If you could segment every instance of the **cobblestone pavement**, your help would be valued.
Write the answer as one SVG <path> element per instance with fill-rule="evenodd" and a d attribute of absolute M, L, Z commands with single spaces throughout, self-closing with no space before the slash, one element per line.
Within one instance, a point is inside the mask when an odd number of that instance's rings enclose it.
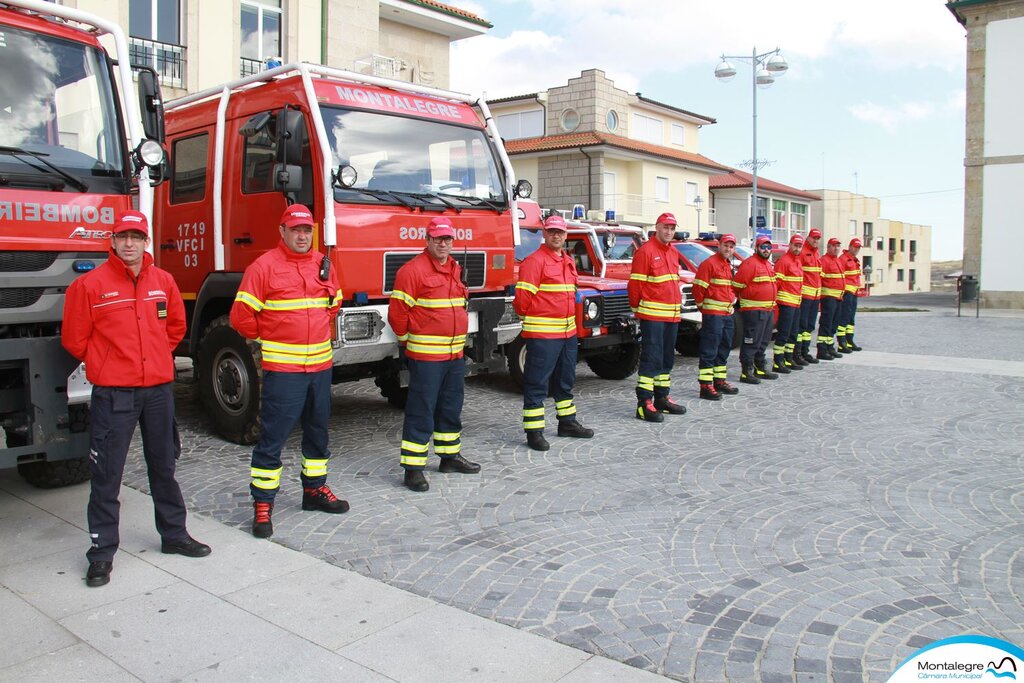
<path fill-rule="evenodd" d="M 289 441 L 273 541 L 455 607 L 683 681 L 881 681 L 911 652 L 938 638 L 975 632 L 1024 643 L 1024 379 L 1003 376 L 902 369 L 839 361 L 821 364 L 714 404 L 696 399 L 695 361 L 680 358 L 673 375 L 675 395 L 690 411 L 654 426 L 631 419 L 634 380 L 602 381 L 580 364 L 577 401 L 583 422 L 597 429 L 595 440 L 552 439 L 549 453 L 529 452 L 519 428 L 520 398 L 501 375 L 468 380 L 464 454 L 484 465 L 481 475 L 440 475 L 430 459 L 430 492 L 418 495 L 403 489 L 397 460 L 402 417 L 379 397 L 371 381 L 336 386 L 332 422 L 334 454 L 328 483 L 353 505 L 342 517 L 300 511 L 296 435 Z M 246 529 L 252 515 L 247 489 L 248 450 L 210 437 L 190 384 L 179 384 L 177 396 L 185 450 L 178 473 L 191 510 Z M 961 322 L 939 314 L 861 314 L 856 340 L 871 350 L 942 355 L 942 348 L 966 355 L 989 343 L 981 357 L 1019 360 L 1024 318 Z M 136 453 L 125 476 L 129 485 L 146 490 L 144 469 Z"/>

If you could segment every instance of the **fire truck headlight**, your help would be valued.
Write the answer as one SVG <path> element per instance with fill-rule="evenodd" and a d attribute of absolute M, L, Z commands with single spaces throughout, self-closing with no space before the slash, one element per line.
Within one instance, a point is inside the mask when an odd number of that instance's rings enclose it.
<path fill-rule="evenodd" d="M 343 344 L 376 342 L 380 338 L 384 325 L 383 319 L 375 310 L 357 312 L 343 311 L 341 318 L 341 335 Z"/>
<path fill-rule="evenodd" d="M 349 165 L 343 165 L 338 168 L 336 175 L 337 182 L 343 187 L 348 188 L 354 186 L 358 178 L 358 174 L 355 168 Z"/>
<path fill-rule="evenodd" d="M 148 139 L 140 143 L 135 152 L 137 158 L 141 164 L 147 167 L 153 167 L 158 166 L 164 161 L 164 149 L 156 140 Z"/>
<path fill-rule="evenodd" d="M 590 300 L 586 305 L 585 313 L 588 320 L 593 320 L 598 316 L 599 312 L 599 307 L 596 301 Z"/>

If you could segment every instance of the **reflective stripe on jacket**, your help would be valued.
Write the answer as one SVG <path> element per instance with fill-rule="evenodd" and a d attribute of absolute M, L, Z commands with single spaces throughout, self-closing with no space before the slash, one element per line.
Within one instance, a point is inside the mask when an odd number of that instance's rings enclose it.
<path fill-rule="evenodd" d="M 845 289 L 845 277 L 838 257 L 832 257 L 826 253 L 821 259 L 822 263 L 822 282 L 821 295 L 824 297 L 842 299 Z"/>
<path fill-rule="evenodd" d="M 774 265 L 778 290 L 776 299 L 779 305 L 794 307 L 799 307 L 802 300 L 802 290 L 804 278 L 803 267 L 799 257 L 793 255 L 787 251 Z"/>
<path fill-rule="evenodd" d="M 716 253 L 703 261 L 698 268 L 692 287 L 693 296 L 702 314 L 713 315 L 731 315 L 733 311 L 733 304 L 736 299 L 732 284 L 733 273 L 731 264 L 719 254 Z"/>
<path fill-rule="evenodd" d="M 862 284 L 861 279 L 862 272 L 860 260 L 845 250 L 838 257 L 838 261 L 843 269 L 845 285 L 844 289 L 846 292 L 855 293 L 860 289 Z"/>
<path fill-rule="evenodd" d="M 576 336 L 576 293 L 578 278 L 574 260 L 563 252 L 558 254 L 543 244 L 524 260 L 519 267 L 519 280 L 516 286 L 513 307 L 523 322 L 522 337 L 527 338 L 541 338 L 558 339 Z"/>
<path fill-rule="evenodd" d="M 388 321 L 409 358 L 425 361 L 446 361 L 463 357 L 468 327 L 467 301 L 468 291 L 461 281 L 461 268 L 454 258 L 449 257 L 444 265 L 440 264 L 425 250 L 398 270 L 389 304 Z"/>
<path fill-rule="evenodd" d="M 650 239 L 633 255 L 631 275 L 627 285 L 630 306 L 638 319 L 662 322 L 679 322 L 681 315 L 681 304 L 682 300 L 678 274 L 680 266 L 679 252 L 670 244 L 666 245 L 655 239 Z"/>
<path fill-rule="evenodd" d="M 740 311 L 769 309 L 774 309 L 777 292 L 774 269 L 769 259 L 754 254 L 742 262 L 733 278 L 733 286 L 739 297 Z"/>
<path fill-rule="evenodd" d="M 321 254 L 313 249 L 303 255 L 293 252 L 281 241 L 277 248 L 264 253 L 246 269 L 230 313 L 230 324 L 244 337 L 258 341 L 261 345 L 263 370 L 283 372 L 318 372 L 332 367 L 331 327 L 337 314 L 342 294 L 333 268 L 328 282 L 319 279 Z"/>
<path fill-rule="evenodd" d="M 799 257 L 803 267 L 803 283 L 801 291 L 803 298 L 816 300 L 821 298 L 821 257 L 817 250 L 805 242 Z"/>
<path fill-rule="evenodd" d="M 187 326 L 182 298 L 174 278 L 167 272 L 155 266 L 151 255 L 144 252 L 142 267 L 137 279 L 121 259 L 111 250 L 108 260 L 94 270 L 74 280 L 66 291 L 61 336 L 62 345 L 74 357 L 85 362 L 87 379 L 95 385 L 110 387 L 149 387 L 173 381 L 175 376 L 173 351 L 184 336 Z"/>

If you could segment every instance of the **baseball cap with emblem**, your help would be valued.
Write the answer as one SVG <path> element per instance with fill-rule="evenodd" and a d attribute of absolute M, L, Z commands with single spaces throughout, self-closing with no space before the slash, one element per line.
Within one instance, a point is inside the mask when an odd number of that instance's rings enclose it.
<path fill-rule="evenodd" d="M 834 237 L 829 239 L 827 243 L 829 246 L 834 245 L 841 245 L 841 241 L 837 238 Z"/>
<path fill-rule="evenodd" d="M 803 236 L 797 233 L 792 236 L 790 240 L 790 244 L 795 244 L 799 245 L 803 244 L 805 240 Z"/>
<path fill-rule="evenodd" d="M 764 243 L 771 247 L 772 243 L 771 238 L 765 235 L 757 236 L 756 243 L 756 247 L 761 247 Z"/>
<path fill-rule="evenodd" d="M 116 220 L 112 229 L 112 234 L 116 234 L 127 231 L 137 231 L 149 237 L 149 228 L 148 221 L 145 215 L 141 212 L 133 210 L 128 210 Z"/>
<path fill-rule="evenodd" d="M 427 237 L 436 238 L 450 237 L 454 239 L 455 233 L 450 221 L 444 217 L 434 217 L 427 226 Z"/>
<path fill-rule="evenodd" d="M 724 243 L 730 242 L 734 245 L 738 242 L 734 234 L 729 233 L 722 236 L 719 241 L 722 244 L 726 244 Z"/>
<path fill-rule="evenodd" d="M 678 225 L 675 215 L 669 212 L 665 212 L 658 216 L 655 224 L 672 225 Z"/>
<path fill-rule="evenodd" d="M 816 228 L 812 228 L 808 234 L 808 238 L 822 238 L 822 232 Z"/>
<path fill-rule="evenodd" d="M 300 204 L 293 204 L 286 208 L 281 216 L 280 223 L 283 227 L 290 228 L 304 225 L 313 226 L 313 217 L 310 211 L 304 206 Z"/>
<path fill-rule="evenodd" d="M 567 232 L 567 225 L 564 219 L 560 215 L 554 214 L 545 219 L 544 224 L 544 230 L 558 230 Z"/>
<path fill-rule="evenodd" d="M 850 248 L 857 248 L 863 246 L 862 242 L 859 238 L 855 238 L 851 239 L 849 245 Z"/>

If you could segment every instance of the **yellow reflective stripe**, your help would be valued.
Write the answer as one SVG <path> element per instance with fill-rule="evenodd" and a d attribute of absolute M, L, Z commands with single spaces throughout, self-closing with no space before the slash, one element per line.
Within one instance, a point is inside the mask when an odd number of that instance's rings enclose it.
<path fill-rule="evenodd" d="M 698 377 L 699 381 L 704 382 L 708 382 L 713 380 L 714 376 L 714 369 L 711 367 L 704 368 L 698 368 Z"/>
<path fill-rule="evenodd" d="M 805 296 L 810 296 L 812 297 L 820 295 L 820 288 L 804 285 L 801 289 L 801 293 Z"/>
<path fill-rule="evenodd" d="M 461 432 L 447 433 L 437 432 L 432 433 L 432 438 L 436 441 L 440 440 L 445 441 L 453 441 L 459 439 L 461 435 Z"/>
<path fill-rule="evenodd" d="M 408 451 L 411 453 L 426 453 L 428 449 L 428 444 L 421 444 L 405 440 L 402 440 L 401 445 L 401 450 Z"/>
<path fill-rule="evenodd" d="M 302 473 L 309 477 L 313 477 L 326 476 L 328 459 L 310 459 L 302 458 Z"/>
<path fill-rule="evenodd" d="M 862 273 L 860 269 L 855 269 L 857 270 L 850 270 L 844 271 L 844 275 L 848 277 L 854 276 L 858 276 Z"/>
<path fill-rule="evenodd" d="M 410 333 L 406 336 L 412 341 L 427 343 L 451 343 L 461 341 L 465 342 L 466 334 L 452 336 L 440 335 L 431 335 Z"/>
<path fill-rule="evenodd" d="M 845 291 L 851 293 L 855 293 L 858 289 L 857 285 L 847 284 L 845 287 Z"/>
<path fill-rule="evenodd" d="M 730 286 L 732 285 L 732 279 L 712 278 L 711 283 L 714 284 Z"/>
<path fill-rule="evenodd" d="M 572 284 L 540 284 L 539 290 L 545 292 L 575 292 L 576 286 Z"/>
<path fill-rule="evenodd" d="M 671 377 L 667 374 L 663 374 L 655 378 L 655 386 L 659 388 L 670 388 L 670 383 Z"/>
<path fill-rule="evenodd" d="M 252 467 L 251 470 L 251 482 L 254 487 L 265 490 L 275 490 L 279 487 L 282 468 L 272 469 L 265 469 Z"/>
<path fill-rule="evenodd" d="M 251 469 L 251 475 L 253 478 L 274 479 L 279 479 L 283 468 L 269 469 L 265 469 L 253 467 Z"/>
<path fill-rule="evenodd" d="M 772 308 L 774 305 L 774 301 L 749 300 L 741 298 L 740 301 L 740 306 L 750 308 Z"/>
<path fill-rule="evenodd" d="M 403 291 L 399 290 L 394 290 L 391 295 L 392 298 L 397 299 L 401 301 L 411 307 L 415 306 L 416 300 L 411 296 Z"/>
<path fill-rule="evenodd" d="M 295 355 L 306 355 L 321 352 L 330 348 L 331 344 L 330 340 L 313 344 L 294 344 L 264 339 L 260 340 L 261 347 L 264 351 L 268 351 L 284 353 L 289 353 Z"/>
<path fill-rule="evenodd" d="M 650 377 L 638 376 L 637 381 L 637 387 L 641 389 L 653 390 L 654 386 L 654 379 Z"/>
<path fill-rule="evenodd" d="M 665 274 L 667 275 L 654 276 L 650 276 L 648 279 L 649 282 L 654 283 L 660 283 L 679 280 L 678 274 Z"/>
<path fill-rule="evenodd" d="M 693 282 L 693 286 L 702 286 L 706 288 L 710 285 L 709 284 L 708 282 L 701 279 L 694 278 Z"/>
<path fill-rule="evenodd" d="M 262 357 L 263 361 L 289 365 L 310 365 L 322 363 L 330 360 L 333 355 L 332 351 L 330 349 L 320 354 L 303 357 L 285 354 L 263 352 Z"/>
<path fill-rule="evenodd" d="M 523 408 L 522 413 L 523 417 L 535 417 L 544 415 L 544 410 L 543 406 L 538 408 Z"/>
<path fill-rule="evenodd" d="M 465 298 L 461 298 L 438 299 L 420 298 L 415 300 L 415 305 L 426 308 L 460 308 L 465 307 L 466 303 Z"/>
<path fill-rule="evenodd" d="M 425 467 L 427 463 L 427 456 L 423 455 L 424 456 L 409 455 L 402 452 L 400 459 L 400 465 L 409 465 L 415 467 Z"/>
<path fill-rule="evenodd" d="M 576 406 L 570 406 L 567 408 L 561 408 L 556 410 L 557 416 L 562 417 L 577 414 Z"/>
<path fill-rule="evenodd" d="M 812 266 L 804 266 L 803 268 L 805 273 L 808 272 L 817 273 L 821 273 L 822 269 L 820 266 L 816 267 Z"/>
<path fill-rule="evenodd" d="M 521 281 L 516 284 L 516 289 L 521 289 L 531 293 L 535 294 L 539 291 L 538 287 L 529 282 Z"/>
<path fill-rule="evenodd" d="M 556 409 L 565 407 L 573 405 L 573 399 L 564 399 L 566 400 L 556 401 L 555 404 Z"/>
<path fill-rule="evenodd" d="M 426 345 L 407 342 L 406 347 L 406 351 L 424 354 L 441 355 L 447 355 L 459 353 L 464 351 L 465 346 L 464 342 L 453 343 L 444 345 Z"/>
<path fill-rule="evenodd" d="M 759 276 L 754 277 L 752 281 L 756 283 L 759 282 L 773 282 L 774 278 L 770 276 L 759 275 Z"/>
<path fill-rule="evenodd" d="M 746 287 L 747 286 L 745 283 L 741 283 L 736 281 L 732 281 L 732 287 L 736 289 L 742 289 Z"/>
<path fill-rule="evenodd" d="M 726 302 L 709 298 L 705 298 L 700 307 L 703 310 L 709 310 L 716 311 L 714 310 L 725 311 L 730 310 L 732 306 L 732 302 Z"/>
<path fill-rule="evenodd" d="M 523 428 L 528 431 L 538 429 L 542 429 L 545 427 L 545 423 L 544 419 L 537 421 L 523 421 Z"/>
<path fill-rule="evenodd" d="M 560 332 L 576 330 L 575 317 L 571 316 L 563 318 L 553 318 L 530 316 L 523 318 L 523 331 L 548 332 Z"/>
<path fill-rule="evenodd" d="M 787 292 L 780 291 L 777 295 L 777 300 L 781 302 L 798 304 L 802 302 L 802 297 L 798 294 Z"/>
<path fill-rule="evenodd" d="M 632 273 L 630 276 L 630 280 L 635 280 L 644 282 L 648 281 L 648 277 L 646 275 L 638 273 Z"/>
<path fill-rule="evenodd" d="M 823 279 L 832 280 L 841 280 L 845 277 L 840 273 L 823 273 L 822 276 Z"/>
<path fill-rule="evenodd" d="M 661 309 L 656 309 L 648 307 L 647 307 L 642 302 L 636 313 L 650 316 L 669 319 L 681 315 L 681 310 L 678 305 L 669 310 Z"/>
<path fill-rule="evenodd" d="M 787 275 L 780 273 L 776 274 L 777 279 L 787 282 L 802 282 L 803 278 L 802 276 L 793 276 Z"/>
<path fill-rule="evenodd" d="M 269 310 L 299 310 L 317 308 L 327 308 L 331 300 L 327 297 L 319 297 L 317 298 L 307 298 L 276 300 L 267 300 L 264 307 Z"/>
<path fill-rule="evenodd" d="M 678 310 L 680 305 L 677 303 L 668 303 L 644 300 L 640 300 L 640 306 L 642 307 L 646 306 L 652 308 L 671 311 Z"/>
<path fill-rule="evenodd" d="M 714 379 L 727 379 L 727 366 L 716 366 L 713 368 L 714 374 Z"/>
<path fill-rule="evenodd" d="M 440 445 L 435 443 L 434 450 L 437 455 L 458 455 L 461 451 L 461 443 L 458 443 L 446 445 Z"/>
<path fill-rule="evenodd" d="M 250 293 L 241 290 L 236 293 L 235 301 L 242 302 L 249 306 L 257 312 L 260 312 L 264 307 L 264 303 Z"/>
<path fill-rule="evenodd" d="M 400 335 L 397 336 L 397 340 L 401 342 L 404 342 L 408 340 L 409 335 L 407 332 L 406 334 Z"/>
<path fill-rule="evenodd" d="M 822 295 L 827 296 L 831 298 L 838 298 L 842 296 L 843 290 L 826 287 L 822 287 L 821 292 Z"/>

